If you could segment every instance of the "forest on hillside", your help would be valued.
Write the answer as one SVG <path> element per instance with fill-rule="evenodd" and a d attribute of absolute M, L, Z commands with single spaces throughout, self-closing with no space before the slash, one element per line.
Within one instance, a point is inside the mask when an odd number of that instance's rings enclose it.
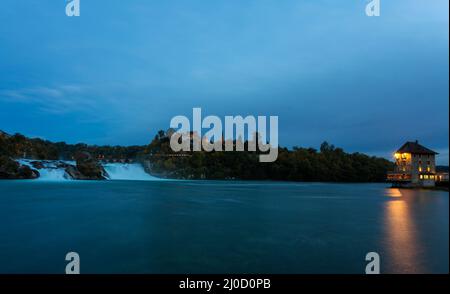
<path fill-rule="evenodd" d="M 89 152 L 93 157 L 104 161 L 113 160 L 129 160 L 142 162 L 147 171 L 154 175 L 166 178 L 185 179 L 230 179 L 253 180 L 306 181 L 341 182 L 380 182 L 385 181 L 387 171 L 393 169 L 393 163 L 385 159 L 358 153 L 347 153 L 341 148 L 336 147 L 326 142 L 322 143 L 319 150 L 312 148 L 295 147 L 291 149 L 280 147 L 278 158 L 274 163 L 259 163 L 259 152 L 238 152 L 173 152 L 170 146 L 170 139 L 167 133 L 160 130 L 150 144 L 145 146 L 100 146 L 81 144 L 68 144 L 64 142 L 55 143 L 37 138 L 31 139 L 20 134 L 10 135 L 0 132 L 0 155 L 8 156 L 14 158 L 29 158 L 39 160 L 54 160 L 58 159 L 71 160 L 78 152 Z"/>
<path fill-rule="evenodd" d="M 387 171 L 393 168 L 393 163 L 383 158 L 374 157 L 359 153 L 349 153 L 326 142 L 322 143 L 320 149 L 295 147 L 291 150 L 280 147 L 278 158 L 274 163 L 259 163 L 259 152 L 204 152 L 173 152 L 170 147 L 170 138 L 161 130 L 151 143 L 144 151 L 144 158 L 150 162 L 152 172 L 163 177 L 186 179 L 227 179 L 260 180 L 303 181 L 348 182 L 381 182 L 385 181 Z M 247 140 L 244 145 L 248 144 Z"/>
<path fill-rule="evenodd" d="M 0 132 L 0 155 L 5 155 L 14 158 L 26 158 L 40 160 L 72 160 L 77 153 L 84 152 L 88 152 L 96 159 L 108 160 L 135 159 L 142 153 L 146 146 L 107 146 L 88 145 L 83 143 L 73 144 L 68 144 L 64 142 L 60 142 L 54 143 L 47 140 L 43 140 L 39 138 L 28 138 L 20 134 L 9 135 L 3 132 Z"/>

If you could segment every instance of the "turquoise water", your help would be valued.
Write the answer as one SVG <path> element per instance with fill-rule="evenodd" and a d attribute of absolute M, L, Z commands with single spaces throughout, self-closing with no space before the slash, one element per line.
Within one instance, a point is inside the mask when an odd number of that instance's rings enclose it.
<path fill-rule="evenodd" d="M 0 181 L 0 273 L 63 273 L 66 265 L 65 256 L 68 251 L 77 251 L 81 258 L 81 273 L 364 273 L 366 252 L 377 251 L 381 258 L 381 271 L 385 273 L 449 273 L 449 211 L 448 192 L 388 189 L 386 184 L 265 183 L 259 182 L 171 181 L 45 182 L 33 181 Z"/>

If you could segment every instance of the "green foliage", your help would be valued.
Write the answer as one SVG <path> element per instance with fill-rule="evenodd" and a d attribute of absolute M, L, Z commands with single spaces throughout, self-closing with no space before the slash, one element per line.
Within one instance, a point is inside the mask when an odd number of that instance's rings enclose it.
<path fill-rule="evenodd" d="M 12 173 L 17 173 L 19 168 L 19 164 L 7 156 L 3 155 L 0 155 L 0 176 L 1 174 Z"/>
<path fill-rule="evenodd" d="M 393 163 L 383 158 L 372 157 L 359 153 L 350 154 L 326 142 L 321 145 L 320 152 L 312 148 L 304 148 L 294 147 L 292 151 L 285 148 L 279 148 L 279 157 L 274 163 L 259 163 L 258 152 L 182 152 L 174 153 L 171 149 L 168 137 L 162 135 L 161 130 L 144 152 L 144 158 L 149 161 L 152 173 L 164 177 L 186 179 L 231 179 L 254 180 L 303 181 L 342 182 L 380 182 L 385 181 L 387 171 L 393 167 Z"/>
<path fill-rule="evenodd" d="M 58 151 L 53 143 L 38 138 L 32 139 L 27 138 L 21 134 L 17 134 L 10 136 L 3 133 L 0 137 L 0 154 L 5 155 L 16 158 L 20 157 L 24 157 L 36 159 L 58 159 Z"/>
<path fill-rule="evenodd" d="M 61 159 L 73 159 L 74 155 L 81 152 L 87 152 L 91 154 L 94 158 L 103 160 L 107 161 L 112 160 L 134 160 L 144 151 L 145 147 L 143 146 L 104 146 L 88 145 L 80 143 L 75 145 L 67 144 L 64 142 L 53 143 Z"/>
<path fill-rule="evenodd" d="M 350 154 L 326 142 L 322 143 L 319 149 L 295 147 L 291 150 L 280 147 L 278 159 L 272 163 L 259 163 L 258 152 L 182 152 L 174 153 L 170 147 L 170 134 L 160 130 L 151 143 L 146 146 L 91 146 L 84 144 L 67 144 L 63 142 L 55 143 L 39 139 L 29 139 L 19 134 L 11 136 L 0 134 L 0 155 L 4 155 L 17 158 L 24 157 L 38 159 L 73 159 L 74 155 L 81 152 L 89 152 L 95 159 L 110 160 L 138 160 L 146 163 L 147 170 L 155 175 L 163 177 L 185 179 L 231 179 L 254 180 L 307 181 L 342 182 L 380 182 L 385 180 L 386 172 L 394 167 L 392 162 L 382 158 L 372 157 L 359 153 Z"/>
<path fill-rule="evenodd" d="M 89 152 L 95 159 L 114 160 L 136 159 L 144 150 L 145 146 L 130 146 L 126 147 L 122 146 L 91 146 L 81 143 L 73 145 L 62 142 L 55 143 L 37 138 L 31 139 L 20 134 L 16 134 L 12 136 L 7 135 L 4 133 L 0 133 L 0 155 L 6 155 L 15 158 L 26 158 L 40 160 L 55 160 L 59 159 L 72 160 L 75 154 L 82 152 Z"/>

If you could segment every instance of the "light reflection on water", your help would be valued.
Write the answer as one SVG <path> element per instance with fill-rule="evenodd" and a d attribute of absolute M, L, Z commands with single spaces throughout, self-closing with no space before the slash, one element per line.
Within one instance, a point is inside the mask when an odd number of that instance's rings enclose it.
<path fill-rule="evenodd" d="M 400 189 L 396 188 L 390 188 L 392 189 L 387 189 L 386 192 L 386 196 L 393 197 L 402 197 L 402 194 Z"/>
<path fill-rule="evenodd" d="M 419 273 L 423 271 L 417 261 L 419 260 L 418 256 L 420 252 L 420 248 L 418 248 L 419 241 L 413 215 L 410 207 L 410 203 L 406 200 L 409 193 L 395 188 L 387 190 L 386 196 L 394 198 L 386 202 L 385 207 L 385 241 L 388 249 L 386 262 L 399 269 L 399 272 L 406 273 Z"/>

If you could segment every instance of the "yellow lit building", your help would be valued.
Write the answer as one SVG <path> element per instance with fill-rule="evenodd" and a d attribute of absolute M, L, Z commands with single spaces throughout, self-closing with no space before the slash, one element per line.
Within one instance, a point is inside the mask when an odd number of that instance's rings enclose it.
<path fill-rule="evenodd" d="M 419 144 L 417 140 L 416 142 L 407 142 L 395 152 L 394 156 L 395 162 L 395 167 L 394 171 L 388 173 L 388 181 L 392 182 L 394 187 L 430 187 L 435 186 L 435 181 L 439 180 L 436 171 L 435 157 L 438 153 L 427 148 Z"/>

